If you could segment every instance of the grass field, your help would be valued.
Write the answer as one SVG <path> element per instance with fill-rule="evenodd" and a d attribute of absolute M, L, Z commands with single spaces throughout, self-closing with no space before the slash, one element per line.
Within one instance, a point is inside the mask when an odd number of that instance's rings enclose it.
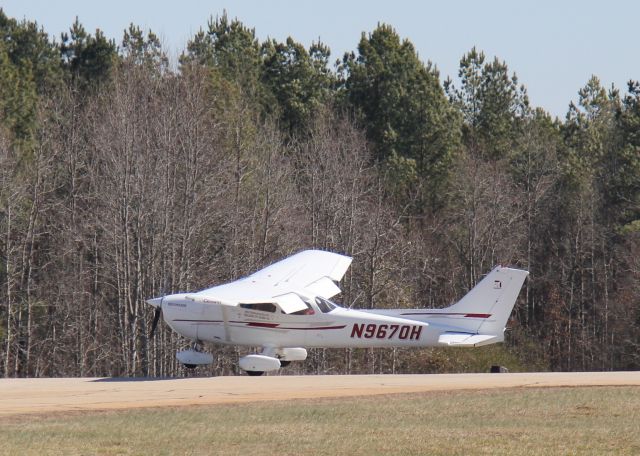
<path fill-rule="evenodd" d="M 527 455 L 534 454 L 640 454 L 640 392 L 638 388 L 621 387 L 615 388 L 594 387 L 588 388 L 514 389 L 484 391 L 471 391 L 334 399 L 253 403 L 249 404 L 134 410 L 111 412 L 58 414 L 53 416 L 26 416 L 3 418 L 0 422 L 0 454 L 12 455 L 27 454 L 97 454 L 101 455 L 140 454 L 168 455 L 173 454 L 276 455 L 397 455 L 457 454 L 464 455 L 491 454 Z"/>

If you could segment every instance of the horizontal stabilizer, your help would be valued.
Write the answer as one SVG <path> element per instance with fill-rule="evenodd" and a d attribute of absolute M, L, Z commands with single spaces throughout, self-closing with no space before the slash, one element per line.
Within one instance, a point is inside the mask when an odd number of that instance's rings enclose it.
<path fill-rule="evenodd" d="M 476 347 L 502 341 L 495 335 L 490 335 L 474 334 L 462 333 L 448 332 L 441 335 L 438 340 L 438 343 L 444 345 L 462 347 Z"/>

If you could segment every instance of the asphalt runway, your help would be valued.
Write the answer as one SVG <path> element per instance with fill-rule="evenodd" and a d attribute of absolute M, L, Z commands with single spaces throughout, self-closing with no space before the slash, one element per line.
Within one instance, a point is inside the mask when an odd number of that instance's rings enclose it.
<path fill-rule="evenodd" d="M 588 372 L 584 373 L 521 373 L 477 374 L 403 375 L 291 376 L 185 378 L 175 379 L 74 378 L 26 379 L 0 379 L 0 417 L 28 414 L 48 414 L 54 412 L 113 410 L 152 407 L 203 405 L 299 399 L 347 397 L 385 394 L 464 390 L 480 390 L 500 388 L 558 387 L 613 386 L 640 386 L 640 372 Z"/>

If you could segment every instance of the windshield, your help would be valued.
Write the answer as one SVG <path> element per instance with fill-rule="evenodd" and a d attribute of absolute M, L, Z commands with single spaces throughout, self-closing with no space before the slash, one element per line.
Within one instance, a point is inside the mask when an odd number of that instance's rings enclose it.
<path fill-rule="evenodd" d="M 319 297 L 316 297 L 315 301 L 319 309 L 324 313 L 328 313 L 335 309 L 337 306 L 333 303 L 330 301 L 318 296 Z"/>

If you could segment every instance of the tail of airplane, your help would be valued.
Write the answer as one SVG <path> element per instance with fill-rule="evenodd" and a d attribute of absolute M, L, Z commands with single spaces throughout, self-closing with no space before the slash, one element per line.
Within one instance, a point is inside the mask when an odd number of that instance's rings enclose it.
<path fill-rule="evenodd" d="M 505 327 L 525 279 L 529 275 L 528 271 L 499 266 L 495 268 L 457 303 L 442 310 L 450 314 L 462 315 L 466 318 L 456 319 L 456 326 L 460 326 L 471 333 L 494 336 L 502 340 Z"/>

